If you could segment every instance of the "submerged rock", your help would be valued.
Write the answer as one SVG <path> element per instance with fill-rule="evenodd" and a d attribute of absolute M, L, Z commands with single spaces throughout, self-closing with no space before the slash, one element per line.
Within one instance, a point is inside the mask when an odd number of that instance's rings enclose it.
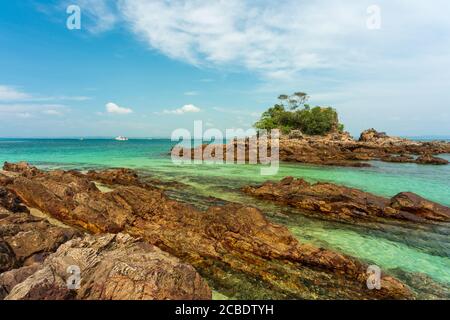
<path fill-rule="evenodd" d="M 417 221 L 450 221 L 450 208 L 441 205 L 427 200 L 413 193 L 407 192 L 401 193 L 390 199 L 378 196 L 356 189 L 329 183 L 319 183 L 311 184 L 302 179 L 296 179 L 288 177 L 278 182 L 267 182 L 259 186 L 248 186 L 241 189 L 246 193 L 255 197 L 286 204 L 304 210 L 313 214 L 319 214 L 326 217 L 340 220 L 369 219 L 378 217 Z"/>
<path fill-rule="evenodd" d="M 113 235 L 109 234 L 100 236 L 88 236 L 71 240 L 60 246 L 58 250 L 47 258 L 43 263 L 20 269 L 0 276 L 0 285 L 3 279 L 8 289 L 12 286 L 5 300 L 56 300 L 79 299 L 110 300 L 165 300 L 169 299 L 180 300 L 211 299 L 211 291 L 207 284 L 195 270 L 192 266 L 182 263 L 176 258 L 141 240 L 137 240 L 128 235 L 122 234 Z"/>
<path fill-rule="evenodd" d="M 143 239 L 148 242 L 192 265 L 216 287 L 225 288 L 234 285 L 233 275 L 246 279 L 255 286 L 246 292 L 235 290 L 240 298 L 261 298 L 259 290 L 272 293 L 272 298 L 303 298 L 307 299 L 322 298 L 373 299 L 384 298 L 397 299 L 412 298 L 412 293 L 399 281 L 387 275 L 382 276 L 382 290 L 369 290 L 366 285 L 366 265 L 353 258 L 331 251 L 298 242 L 286 228 L 269 222 L 258 209 L 235 204 L 212 207 L 205 211 L 200 211 L 188 205 L 167 198 L 161 190 L 141 184 L 116 186 L 112 192 L 104 193 L 97 189 L 88 176 L 73 172 L 44 172 L 30 177 L 25 174 L 8 183 L 7 188 L 11 189 L 28 205 L 39 209 L 69 224 L 83 228 L 94 233 L 126 233 Z M 56 290 L 57 296 L 62 292 Z"/>

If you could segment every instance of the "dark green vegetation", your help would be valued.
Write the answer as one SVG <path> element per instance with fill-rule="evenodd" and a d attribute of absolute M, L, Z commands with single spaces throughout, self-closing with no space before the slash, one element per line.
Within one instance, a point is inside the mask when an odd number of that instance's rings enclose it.
<path fill-rule="evenodd" d="M 294 130 L 300 130 L 302 133 L 310 135 L 322 135 L 336 131 L 343 132 L 344 126 L 338 121 L 338 115 L 335 109 L 328 107 L 317 106 L 313 107 L 306 103 L 309 97 L 306 93 L 298 92 L 290 96 L 286 95 L 279 95 L 280 102 L 276 104 L 263 113 L 260 119 L 254 126 L 258 129 L 270 130 L 273 129 L 279 129 L 286 134 Z"/>

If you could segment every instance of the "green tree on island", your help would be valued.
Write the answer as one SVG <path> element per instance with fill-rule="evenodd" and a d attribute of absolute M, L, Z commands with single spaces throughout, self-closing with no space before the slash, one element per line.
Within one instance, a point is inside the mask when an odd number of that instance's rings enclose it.
<path fill-rule="evenodd" d="M 276 104 L 263 113 L 259 121 L 254 124 L 255 128 L 267 130 L 276 129 L 280 129 L 283 133 L 287 134 L 294 130 L 300 130 L 302 133 L 310 135 L 324 135 L 328 133 L 337 131 L 342 132 L 345 127 L 339 123 L 338 115 L 335 109 L 328 107 L 317 106 L 313 107 L 306 103 L 309 97 L 305 92 L 297 92 L 289 96 L 282 93 L 278 98 L 281 102 Z"/>

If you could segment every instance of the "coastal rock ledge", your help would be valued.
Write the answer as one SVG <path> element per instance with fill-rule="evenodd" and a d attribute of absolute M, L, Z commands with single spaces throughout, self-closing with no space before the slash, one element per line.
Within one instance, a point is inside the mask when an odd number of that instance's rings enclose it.
<path fill-rule="evenodd" d="M 356 220 L 376 218 L 385 218 L 407 220 L 417 222 L 439 222 L 450 221 L 450 208 L 425 199 L 416 194 L 409 192 L 400 193 L 390 199 L 378 196 L 356 189 L 329 183 L 319 183 L 311 184 L 304 180 L 287 177 L 278 182 L 268 181 L 260 186 L 247 186 L 242 189 L 245 193 L 258 198 L 269 200 L 295 207 L 313 214 L 319 214 L 325 217 L 340 220 Z"/>
<path fill-rule="evenodd" d="M 68 264 L 78 264 L 85 274 L 85 283 L 76 296 L 82 298 L 123 298 L 120 288 L 124 288 L 123 293 L 130 290 L 131 298 L 147 292 L 137 282 L 142 272 L 134 273 L 130 266 L 143 266 L 142 262 L 156 255 L 166 256 L 155 248 L 144 249 L 144 243 L 135 244 L 129 236 L 109 234 L 127 234 L 178 258 L 184 264 L 192 265 L 211 287 L 233 298 L 262 299 L 299 298 L 310 299 L 411 299 L 416 296 L 410 288 L 397 279 L 387 274 L 381 276 L 381 290 L 371 290 L 366 287 L 368 265 L 352 257 L 308 244 L 299 243 L 286 228 L 268 221 L 258 209 L 231 203 L 223 206 L 214 206 L 205 211 L 201 211 L 187 204 L 168 198 L 162 190 L 125 176 L 134 172 L 109 170 L 108 173 L 86 175 L 79 172 L 58 170 L 46 172 L 25 164 L 12 165 L 8 164 L 3 168 L 14 170 L 0 177 L 0 185 L 14 194 L 29 207 L 36 208 L 69 226 L 95 234 L 84 239 L 72 239 L 60 246 L 56 252 L 47 257 L 36 272 L 9 291 L 8 298 L 41 297 L 46 296 L 35 291 L 45 290 L 39 285 L 54 275 L 57 280 L 66 270 Z M 189 266 L 177 264 L 172 258 L 167 257 L 160 262 L 164 268 L 156 268 L 155 275 L 161 280 L 167 278 L 167 286 L 175 285 L 170 276 L 181 279 L 177 286 L 185 289 L 164 290 L 160 295 L 151 293 L 142 297 L 167 298 L 208 298 L 210 292 Z M 100 177 L 104 183 L 110 181 L 107 192 L 100 191 L 90 177 Z M 103 277 L 118 268 L 123 271 L 121 276 L 114 277 L 110 285 Z M 175 271 L 167 273 L 165 265 L 182 271 L 182 278 Z M 55 290 L 55 296 L 66 295 L 65 291 Z M 142 261 L 134 261 L 141 255 L 150 257 Z M 184 279 L 189 279 L 188 286 L 196 289 L 189 292 Z M 104 261 L 94 268 L 95 261 Z M 129 274 L 132 279 L 122 279 Z"/>

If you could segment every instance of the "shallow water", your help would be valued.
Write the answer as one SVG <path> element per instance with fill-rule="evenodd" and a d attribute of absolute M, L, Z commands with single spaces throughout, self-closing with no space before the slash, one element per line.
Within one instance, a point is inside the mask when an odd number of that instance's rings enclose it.
<path fill-rule="evenodd" d="M 239 192 L 240 187 L 247 184 L 258 183 L 269 179 L 278 180 L 286 176 L 302 177 L 310 181 L 328 181 L 354 187 L 385 196 L 392 196 L 401 191 L 412 191 L 428 199 L 450 206 L 450 166 L 425 166 L 421 165 L 373 162 L 371 168 L 346 168 L 291 164 L 281 164 L 276 176 L 260 176 L 260 166 L 252 165 L 185 165 L 179 166 L 172 164 L 168 153 L 173 143 L 168 140 L 130 140 L 126 142 L 119 142 L 112 140 L 90 140 L 0 139 L 0 161 L 14 162 L 24 160 L 44 168 L 73 168 L 82 169 L 108 167 L 130 167 L 164 180 L 173 180 L 185 183 L 189 186 L 178 192 L 174 191 L 172 195 L 186 201 L 201 205 L 203 197 L 213 196 L 225 200 L 254 205 L 263 210 L 270 219 L 286 225 L 301 242 L 308 242 L 348 254 L 378 265 L 384 270 L 400 268 L 406 271 L 423 273 L 440 282 L 450 284 L 450 226 L 436 227 L 410 226 L 391 224 L 382 225 L 374 223 L 363 226 L 357 226 L 321 220 L 306 216 L 289 208 L 284 208 L 248 197 Z M 450 160 L 450 154 L 441 156 Z"/>

